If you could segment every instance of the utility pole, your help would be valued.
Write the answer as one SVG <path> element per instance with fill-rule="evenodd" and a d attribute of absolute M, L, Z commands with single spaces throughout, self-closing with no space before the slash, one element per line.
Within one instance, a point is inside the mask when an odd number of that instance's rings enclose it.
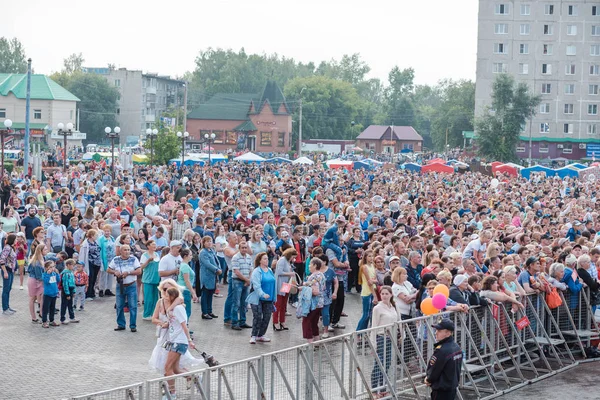
<path fill-rule="evenodd" d="M 30 100 L 31 84 L 32 62 L 31 58 L 27 59 L 28 65 L 27 79 L 26 98 L 26 108 L 25 125 L 24 148 L 24 159 L 23 161 L 24 177 L 28 175 L 29 167 L 29 155 L 30 151 L 29 147 L 30 133 Z M 2 146 L 2 151 L 4 150 L 4 146 Z"/>
<path fill-rule="evenodd" d="M 298 145 L 298 157 L 302 157 L 302 98 L 300 98 L 299 103 L 299 126 Z"/>
<path fill-rule="evenodd" d="M 446 157 L 448 158 L 448 128 L 446 129 L 445 140 L 445 147 Z"/>
<path fill-rule="evenodd" d="M 184 108 L 183 121 L 183 131 L 187 131 L 187 100 L 188 86 L 187 81 L 184 85 L 184 103 L 183 110 Z"/>
<path fill-rule="evenodd" d="M 529 141 L 529 155 L 528 166 L 531 167 L 532 163 L 532 119 L 533 117 L 530 118 Z"/>

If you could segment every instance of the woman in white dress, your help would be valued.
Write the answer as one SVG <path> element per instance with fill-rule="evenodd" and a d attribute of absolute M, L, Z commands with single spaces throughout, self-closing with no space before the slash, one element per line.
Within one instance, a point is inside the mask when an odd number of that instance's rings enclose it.
<path fill-rule="evenodd" d="M 161 297 L 157 302 L 152 320 L 153 323 L 157 326 L 156 331 L 157 342 L 149 361 L 149 367 L 161 374 L 165 375 L 165 366 L 169 352 L 163 347 L 165 342 L 169 341 L 169 319 L 166 314 L 175 307 L 184 303 L 183 300 L 182 289 L 173 279 L 169 278 L 161 282 L 159 286 L 159 290 Z M 200 366 L 204 364 L 204 360 L 198 359 L 192 356 L 189 350 L 180 358 L 179 368 L 184 369 L 188 369 L 194 367 Z M 166 291 L 170 288 L 176 288 L 180 294 L 172 303 L 166 295 Z"/>

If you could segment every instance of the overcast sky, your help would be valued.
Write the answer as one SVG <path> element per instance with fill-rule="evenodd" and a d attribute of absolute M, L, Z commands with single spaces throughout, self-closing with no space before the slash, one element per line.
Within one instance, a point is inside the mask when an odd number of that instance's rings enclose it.
<path fill-rule="evenodd" d="M 72 53 L 83 53 L 86 66 L 103 67 L 110 63 L 117 66 L 175 76 L 194 69 L 194 60 L 199 51 L 210 47 L 230 48 L 237 51 L 243 46 L 247 53 L 277 53 L 303 62 L 327 60 L 358 52 L 371 68 L 370 76 L 386 80 L 389 71 L 395 64 L 401 68 L 414 67 L 417 83 L 433 84 L 442 78 L 475 79 L 477 27 L 477 1 L 424 0 L 420 1 L 392 0 L 251 0 L 168 0 L 105 0 L 101 1 L 63 0 L 30 0 L 26 1 L 4 1 L 3 14 L 9 17 L 0 26 L 0 36 L 16 37 L 22 42 L 38 73 L 50 73 L 62 69 L 62 60 Z"/>

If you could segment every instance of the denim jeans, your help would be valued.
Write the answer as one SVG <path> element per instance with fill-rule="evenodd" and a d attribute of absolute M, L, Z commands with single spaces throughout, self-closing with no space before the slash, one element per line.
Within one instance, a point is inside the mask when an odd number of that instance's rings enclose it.
<path fill-rule="evenodd" d="M 231 269 L 228 273 L 228 291 L 224 307 L 224 314 L 223 318 L 225 323 L 231 322 L 232 311 L 233 299 L 234 294 L 233 291 L 233 280 L 231 274 Z"/>
<path fill-rule="evenodd" d="M 217 279 L 220 284 L 224 279 L 226 280 L 230 278 L 225 279 L 228 270 L 226 261 L 224 257 L 221 257 L 217 256 L 218 262 L 219 260 L 219 265 L 222 272 L 222 274 L 217 276 Z"/>
<path fill-rule="evenodd" d="M 69 319 L 73 320 L 74 318 L 75 320 L 75 315 L 73 309 L 73 303 L 74 299 L 72 294 L 68 296 L 63 292 L 65 291 L 61 291 L 61 295 L 60 318 L 60 322 L 64 322 L 66 318 L 66 312 L 68 311 L 69 315 Z M 68 300 L 67 297 L 69 297 L 70 298 Z"/>
<path fill-rule="evenodd" d="M 42 322 L 44 323 L 48 321 L 54 322 L 55 313 L 54 312 L 56 304 L 56 296 L 52 296 L 43 295 L 42 312 Z"/>
<path fill-rule="evenodd" d="M 321 314 L 322 318 L 322 322 L 324 327 L 328 327 L 330 324 L 330 308 L 331 304 L 329 304 L 323 306 Z"/>
<path fill-rule="evenodd" d="M 9 310 L 10 306 L 10 292 L 12 288 L 14 277 L 14 273 L 11 268 L 7 268 L 8 278 L 5 278 L 3 273 L 0 269 L 0 274 L 2 274 L 3 281 L 2 294 L 2 307 L 3 311 Z"/>
<path fill-rule="evenodd" d="M 259 305 L 251 305 L 251 309 L 253 314 L 253 320 L 251 336 L 256 337 L 260 337 L 264 336 L 268 328 L 271 316 L 273 312 L 273 302 L 269 301 L 259 301 Z"/>
<path fill-rule="evenodd" d="M 362 299 L 362 316 L 359 322 L 357 327 L 357 331 L 363 330 L 368 328 L 369 321 L 371 317 L 371 306 L 373 295 L 368 296 L 364 296 L 360 299 Z"/>
<path fill-rule="evenodd" d="M 191 315 L 192 309 L 192 297 L 190 292 L 188 289 L 184 289 L 183 291 L 184 305 L 185 303 L 186 312 L 188 320 L 188 324 Z"/>
<path fill-rule="evenodd" d="M 387 337 L 384 337 L 384 335 L 377 335 L 376 339 L 377 353 L 379 360 L 385 369 L 385 374 L 389 370 L 391 362 L 391 338 Z M 382 387 L 384 384 L 384 377 L 378 362 L 375 359 L 374 365 L 371 376 L 371 386 L 372 390 Z M 380 391 L 386 391 L 383 387 Z"/>
<path fill-rule="evenodd" d="M 130 317 L 130 328 L 136 328 L 137 308 L 137 286 L 134 281 L 134 283 L 128 286 L 123 288 L 124 290 L 122 292 L 120 285 L 117 285 L 116 296 L 116 303 L 117 325 L 120 327 L 126 327 L 125 313 L 124 312 L 125 302 L 127 301 L 129 309 Z"/>
<path fill-rule="evenodd" d="M 248 294 L 249 286 L 245 286 L 243 281 L 233 279 L 233 295 L 231 313 L 231 320 L 232 326 L 238 326 L 246 324 L 246 298 Z"/>
<path fill-rule="evenodd" d="M 204 287 L 202 288 L 201 299 L 201 311 L 203 315 L 207 314 L 211 314 L 213 313 L 212 306 L 215 289 L 208 289 Z"/>

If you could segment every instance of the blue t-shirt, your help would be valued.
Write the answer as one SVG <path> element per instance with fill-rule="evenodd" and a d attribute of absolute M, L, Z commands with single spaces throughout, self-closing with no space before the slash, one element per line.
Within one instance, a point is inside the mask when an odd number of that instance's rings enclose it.
<path fill-rule="evenodd" d="M 276 279 L 271 269 L 266 272 L 260 271 L 261 275 L 261 287 L 264 292 L 269 295 L 269 300 L 262 297 L 260 299 L 261 301 L 270 302 L 274 302 L 276 299 Z"/>
<path fill-rule="evenodd" d="M 195 273 L 193 269 L 187 264 L 182 262 L 179 267 L 180 269 L 178 277 L 177 284 L 187 289 L 183 274 L 189 274 L 189 279 L 192 286 L 193 288 L 195 285 Z"/>
<path fill-rule="evenodd" d="M 324 273 L 325 279 L 325 291 L 323 295 L 324 295 L 324 305 L 328 305 L 332 303 L 332 297 L 334 285 L 334 279 L 336 278 L 336 274 L 334 270 L 332 268 L 328 268 Z"/>
<path fill-rule="evenodd" d="M 519 275 L 517 280 L 521 286 L 524 286 L 525 283 L 529 284 L 530 288 L 531 287 L 531 283 L 530 279 L 532 276 L 527 270 L 523 270 Z"/>

